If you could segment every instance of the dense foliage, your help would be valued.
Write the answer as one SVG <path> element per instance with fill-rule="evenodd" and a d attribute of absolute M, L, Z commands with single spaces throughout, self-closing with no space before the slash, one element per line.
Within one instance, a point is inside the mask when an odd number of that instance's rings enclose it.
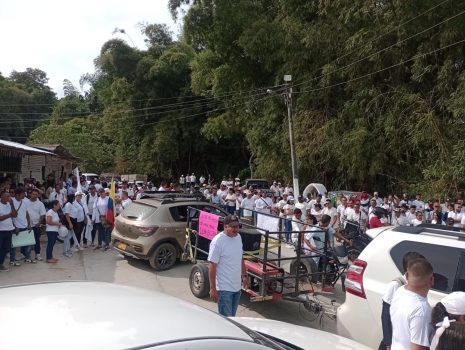
<path fill-rule="evenodd" d="M 159 177 L 175 177 L 188 171 L 219 176 L 227 174 L 246 176 L 250 167 L 255 177 L 291 179 L 286 107 L 283 100 L 283 74 L 292 74 L 296 146 L 301 183 L 322 182 L 329 188 L 363 189 L 386 191 L 420 191 L 431 195 L 454 194 L 465 186 L 465 72 L 464 67 L 465 3 L 457 0 L 391 1 L 365 0 L 170 0 L 170 8 L 174 17 L 184 10 L 182 36 L 175 41 L 165 25 L 145 24 L 140 27 L 146 38 L 147 50 L 137 50 L 121 40 L 110 40 L 103 45 L 99 56 L 95 60 L 96 74 L 84 76 L 82 82 L 91 85 L 91 90 L 83 96 L 70 86 L 66 96 L 55 105 L 49 124 L 34 131 L 30 140 L 44 142 L 61 142 L 81 157 L 86 169 L 144 172 Z"/>

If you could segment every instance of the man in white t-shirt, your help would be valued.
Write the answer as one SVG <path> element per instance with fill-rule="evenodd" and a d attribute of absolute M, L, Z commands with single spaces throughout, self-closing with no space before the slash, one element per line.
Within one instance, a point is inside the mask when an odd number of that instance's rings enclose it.
<path fill-rule="evenodd" d="M 463 220 L 465 216 L 462 212 L 462 205 L 459 203 L 455 203 L 454 206 L 454 211 L 450 211 L 448 214 L 448 220 L 453 220 L 453 227 L 462 227 L 463 224 L 462 221 Z"/>
<path fill-rule="evenodd" d="M 8 191 L 3 190 L 0 195 L 0 272 L 5 272 L 9 270 L 4 264 L 4 260 L 6 255 L 10 250 L 11 244 L 11 239 L 14 228 L 12 218 L 16 216 L 16 214 L 10 195 Z"/>
<path fill-rule="evenodd" d="M 298 202 L 295 204 L 295 208 L 296 208 L 300 209 L 302 214 L 301 219 L 304 222 L 306 222 L 307 216 L 309 211 L 308 204 L 304 201 L 304 197 L 303 196 L 299 196 L 298 198 Z"/>
<path fill-rule="evenodd" d="M 334 208 L 332 203 L 330 199 L 327 199 L 325 202 L 324 207 L 322 211 L 322 215 L 327 215 L 331 217 L 331 220 L 329 226 L 335 229 L 339 228 L 338 227 L 338 216 L 336 208 Z"/>
<path fill-rule="evenodd" d="M 248 190 L 246 190 L 246 198 L 242 199 L 240 206 L 243 210 L 242 216 L 247 220 L 251 220 L 253 213 L 251 210 L 254 210 L 255 206 L 255 201 L 252 197 L 252 192 Z"/>
<path fill-rule="evenodd" d="M 30 221 L 28 210 L 28 206 L 29 200 L 25 196 L 24 189 L 20 188 L 16 188 L 15 192 L 15 196 L 12 200 L 13 205 L 15 210 L 17 214 L 13 219 L 13 223 L 15 227 L 15 233 L 17 236 L 20 232 L 27 231 L 32 229 Z M 32 246 L 24 246 L 20 248 L 21 253 L 24 255 L 26 263 L 36 263 L 36 261 L 31 259 L 31 254 Z M 16 248 L 12 247 L 10 251 L 10 266 L 20 266 L 21 264 L 16 261 Z"/>
<path fill-rule="evenodd" d="M 417 226 L 421 224 L 422 224 L 423 220 L 423 212 L 419 211 L 418 210 L 415 214 L 415 218 L 411 221 L 412 226 Z"/>
<path fill-rule="evenodd" d="M 39 191 L 36 189 L 32 189 L 30 196 L 27 210 L 29 214 L 30 220 L 36 243 L 34 247 L 35 255 L 35 260 L 39 261 L 43 260 L 40 254 L 41 252 L 40 238 L 42 230 L 42 228 L 45 223 L 46 210 L 44 204 L 38 199 L 39 195 Z"/>
<path fill-rule="evenodd" d="M 432 309 L 428 302 L 427 295 L 434 282 L 433 269 L 430 263 L 425 259 L 413 259 L 409 263 L 406 274 L 407 284 L 401 287 L 395 292 L 390 308 L 390 313 L 392 325 L 392 350 L 429 350 L 431 330 L 431 315 Z"/>
<path fill-rule="evenodd" d="M 391 281 L 387 286 L 384 294 L 382 298 L 382 310 L 381 319 L 383 334 L 383 339 L 378 349 L 390 349 L 392 342 L 392 325 L 390 313 L 390 309 L 393 298 L 396 291 L 401 287 L 407 283 L 406 276 L 407 269 L 410 261 L 421 258 L 424 259 L 424 256 L 416 252 L 407 252 L 403 257 L 402 261 L 403 267 L 403 275 Z"/>
<path fill-rule="evenodd" d="M 361 232 L 365 232 L 367 226 L 368 218 L 367 214 L 363 211 L 361 209 L 360 204 L 361 203 L 357 202 L 354 204 L 354 208 L 353 211 L 351 211 L 347 217 L 347 220 L 352 221 L 358 223 Z"/>
<path fill-rule="evenodd" d="M 425 209 L 425 203 L 422 199 L 422 195 L 421 194 L 417 194 L 416 197 L 416 199 L 411 203 L 416 206 L 417 211 L 422 211 L 422 213 Z"/>
<path fill-rule="evenodd" d="M 239 234 L 239 221 L 236 216 L 228 215 L 224 220 L 224 231 L 216 235 L 213 239 L 210 244 L 208 259 L 209 265 L 210 297 L 216 302 L 218 302 L 218 312 L 222 315 L 228 317 L 234 317 L 236 313 L 239 302 L 241 291 L 241 283 L 244 289 L 248 289 L 248 279 L 244 262 L 242 257 L 243 253 L 242 240 Z"/>
<path fill-rule="evenodd" d="M 266 191 L 262 191 L 259 198 L 255 201 L 255 207 L 257 212 L 265 213 L 270 215 L 272 203 L 272 199 L 268 197 Z"/>

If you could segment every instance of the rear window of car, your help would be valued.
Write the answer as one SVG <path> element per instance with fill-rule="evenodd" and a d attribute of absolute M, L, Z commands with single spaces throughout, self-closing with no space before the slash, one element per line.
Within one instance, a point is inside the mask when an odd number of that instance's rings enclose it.
<path fill-rule="evenodd" d="M 143 220 L 147 218 L 155 212 L 158 208 L 155 206 L 145 204 L 138 202 L 132 202 L 126 207 L 124 209 L 121 214 L 122 217 L 129 220 Z"/>
<path fill-rule="evenodd" d="M 457 290 L 457 284 L 460 277 L 457 276 L 462 250 L 458 248 L 411 241 L 402 241 L 391 249 L 391 256 L 399 271 L 403 271 L 402 260 L 404 255 L 408 252 L 417 252 L 421 254 L 430 262 L 433 267 L 435 279 L 433 289 L 448 293 Z"/>

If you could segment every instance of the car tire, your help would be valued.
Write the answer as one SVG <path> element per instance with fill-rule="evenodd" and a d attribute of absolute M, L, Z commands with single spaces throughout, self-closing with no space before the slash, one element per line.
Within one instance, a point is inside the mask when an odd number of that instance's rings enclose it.
<path fill-rule="evenodd" d="M 198 263 L 191 268 L 189 279 L 189 283 L 192 294 L 198 298 L 204 298 L 209 295 L 210 287 L 208 272 L 208 265 L 204 263 Z"/>
<path fill-rule="evenodd" d="M 175 246 L 171 243 L 165 242 L 156 247 L 150 257 L 149 260 L 151 267 L 157 271 L 162 271 L 167 270 L 171 268 L 175 265 L 177 258 L 177 250 Z"/>

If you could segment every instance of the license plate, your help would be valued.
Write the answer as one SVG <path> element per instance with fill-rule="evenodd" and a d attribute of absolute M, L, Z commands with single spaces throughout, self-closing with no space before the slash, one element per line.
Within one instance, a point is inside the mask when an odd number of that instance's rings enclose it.
<path fill-rule="evenodd" d="M 121 242 L 117 244 L 117 248 L 122 250 L 126 250 L 127 246 L 127 244 Z"/>

